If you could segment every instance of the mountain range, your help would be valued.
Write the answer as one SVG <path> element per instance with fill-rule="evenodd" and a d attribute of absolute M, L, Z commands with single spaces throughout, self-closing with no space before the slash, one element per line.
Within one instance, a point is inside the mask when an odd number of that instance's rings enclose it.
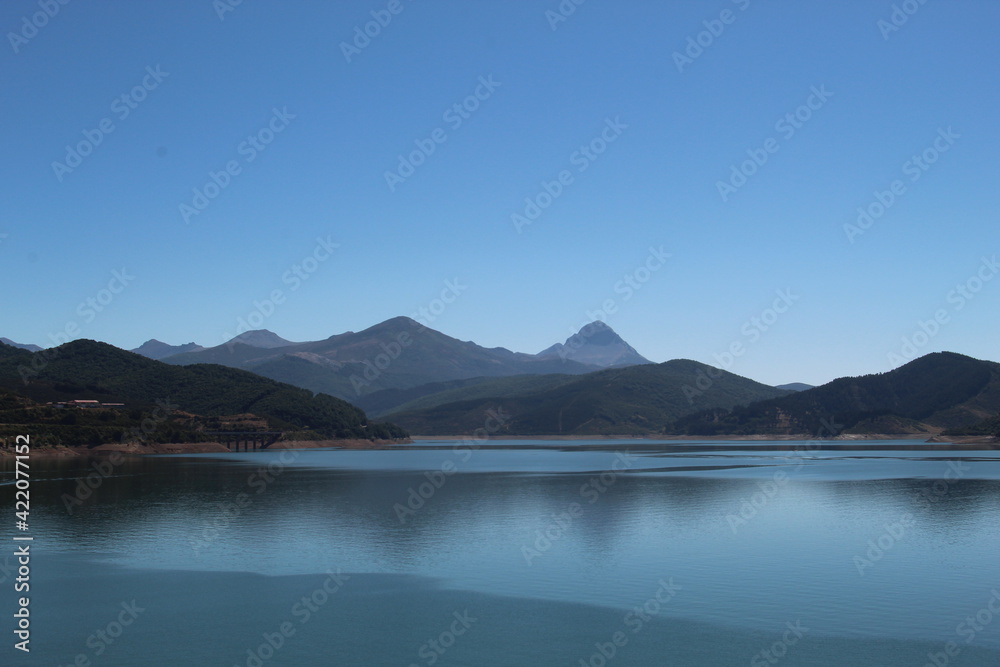
<path fill-rule="evenodd" d="M 0 337 L 0 343 L 2 343 L 9 346 L 34 352 L 42 350 L 42 348 L 36 345 L 32 344 L 24 344 L 15 342 L 8 338 L 4 337 Z"/>
<path fill-rule="evenodd" d="M 384 417 L 419 435 L 465 434 L 483 426 L 486 415 L 504 414 L 505 418 L 497 433 L 513 435 L 565 435 L 658 434 L 668 436 L 775 436 L 820 437 L 876 435 L 917 436 L 926 437 L 940 434 L 967 435 L 1000 435 L 1000 364 L 953 353 L 932 353 L 887 373 L 837 379 L 819 387 L 793 390 L 770 387 L 694 361 L 684 360 L 600 371 L 580 376 L 541 376 L 495 379 L 464 387 L 441 390 L 410 401 L 386 413 Z"/>
<path fill-rule="evenodd" d="M 246 371 L 217 365 L 173 366 L 95 341 L 77 340 L 37 353 L 0 344 L 0 435 L 23 431 L 25 426 L 45 424 L 38 434 L 40 442 L 49 439 L 51 444 L 88 445 L 124 441 L 141 429 L 146 442 L 184 442 L 208 439 L 204 431 L 253 430 L 291 432 L 303 440 L 358 438 L 373 440 L 403 438 L 408 434 L 394 425 L 369 421 L 362 410 L 342 400 L 277 382 Z M 48 405 L 75 400 L 89 400 L 121 407 L 100 410 L 64 409 Z"/>
<path fill-rule="evenodd" d="M 694 361 L 681 359 L 655 364 L 646 359 L 601 321 L 534 355 L 457 340 L 406 317 L 396 317 L 359 332 L 346 332 L 319 341 L 291 342 L 267 330 L 248 331 L 220 346 L 204 348 L 193 343 L 174 347 L 153 339 L 133 351 L 172 366 L 185 366 L 195 370 L 223 366 L 347 401 L 371 416 L 386 419 L 419 435 L 462 434 L 482 428 L 488 415 L 504 415 L 496 434 L 564 435 L 651 434 L 687 436 L 845 435 L 884 434 L 992 433 L 1000 410 L 1000 365 L 952 353 L 932 353 L 887 373 L 835 380 L 819 387 L 796 383 L 772 387 Z"/>
<path fill-rule="evenodd" d="M 181 345 L 170 345 L 155 339 L 150 339 L 137 348 L 130 351 L 155 360 L 160 360 L 170 356 L 187 352 L 194 352 L 206 349 L 201 346 L 193 342 Z"/>
<path fill-rule="evenodd" d="M 558 347 L 554 346 L 539 354 L 517 353 L 501 347 L 486 348 L 469 341 L 461 341 L 429 328 L 408 317 L 396 317 L 359 332 L 347 332 L 318 341 L 291 343 L 265 330 L 247 332 L 217 347 L 188 351 L 161 358 L 167 363 L 181 365 L 212 363 L 248 370 L 263 376 L 364 405 L 366 396 L 386 390 L 398 391 L 400 401 L 414 398 L 416 394 L 404 392 L 433 383 L 482 381 L 490 378 L 520 375 L 561 374 L 580 375 L 614 365 L 649 362 L 637 353 L 609 327 L 601 323 L 593 329 L 595 335 L 572 337 Z M 389 400 L 382 409 L 395 407 Z"/>
<path fill-rule="evenodd" d="M 319 341 L 291 342 L 268 330 L 247 330 L 221 345 L 206 348 L 193 342 L 175 346 L 152 338 L 131 352 L 174 365 L 217 364 L 249 371 L 265 377 L 347 400 L 375 413 L 384 413 L 403 403 L 437 391 L 476 384 L 493 378 L 550 374 L 580 375 L 606 368 L 650 363 L 603 322 L 593 322 L 567 339 L 536 354 L 514 352 L 502 347 L 486 348 L 469 341 L 461 341 L 427 327 L 408 317 L 396 317 L 359 332 L 345 332 Z M 42 348 L 9 342 L 15 346 L 36 351 Z"/>

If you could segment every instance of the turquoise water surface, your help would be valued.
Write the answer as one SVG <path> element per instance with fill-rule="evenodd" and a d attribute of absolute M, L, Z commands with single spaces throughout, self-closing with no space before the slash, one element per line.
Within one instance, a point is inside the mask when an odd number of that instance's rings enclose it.
<path fill-rule="evenodd" d="M 14 651 L 12 633 L 0 652 L 1 664 L 188 665 L 894 665 L 1000 665 L 1000 550 L 1000 458 L 995 450 L 937 450 L 917 442 L 866 443 L 823 452 L 794 443 L 651 443 L 647 441 L 516 441 L 469 447 L 457 442 L 423 441 L 400 449 L 365 451 L 318 450 L 133 458 L 95 474 L 92 461 L 34 461 L 32 484 L 32 654 Z M 6 607 L 13 613 L 13 547 L 0 556 Z M 3 510 L 13 518 L 13 493 L 3 493 Z M 89 472 L 93 490 L 78 485 Z"/>

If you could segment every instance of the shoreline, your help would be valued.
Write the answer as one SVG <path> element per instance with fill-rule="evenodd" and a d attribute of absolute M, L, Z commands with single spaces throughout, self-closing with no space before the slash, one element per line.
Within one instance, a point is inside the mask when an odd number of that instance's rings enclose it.
<path fill-rule="evenodd" d="M 528 435 L 476 437 L 459 435 L 436 436 L 414 435 L 409 438 L 379 441 L 360 439 L 334 439 L 311 441 L 289 441 L 273 443 L 266 449 L 287 450 L 330 448 L 349 450 L 391 450 L 427 442 L 460 442 L 472 440 L 476 442 L 527 441 L 568 442 L 591 440 L 623 440 L 641 443 L 781 442 L 793 443 L 800 442 L 824 443 L 833 446 L 855 443 L 876 443 L 887 441 L 912 440 L 928 445 L 949 445 L 954 448 L 968 447 L 972 449 L 1000 449 L 1000 438 L 988 436 L 948 436 L 934 435 L 926 439 L 914 438 L 912 434 L 851 434 L 830 438 L 816 438 L 806 434 L 782 435 L 665 436 L 609 435 L 594 436 L 580 435 Z M 237 453 L 218 442 L 194 443 L 157 443 L 148 445 L 111 443 L 91 448 L 83 446 L 32 447 L 31 458 L 52 458 L 57 459 L 110 456 L 116 453 L 140 456 L 157 455 L 184 455 L 214 453 Z M 14 457 L 14 449 L 0 449 L 0 460 Z"/>
<path fill-rule="evenodd" d="M 142 456 L 151 455 L 182 455 L 212 453 L 237 453 L 218 442 L 200 442 L 196 443 L 161 443 L 145 444 L 131 443 L 127 444 L 115 443 L 103 444 L 95 447 L 77 446 L 60 446 L 52 447 L 44 446 L 32 447 L 30 457 L 35 458 L 69 458 L 110 456 L 116 453 Z M 274 443 L 265 449 L 281 450 L 326 448 L 332 447 L 355 450 L 366 449 L 385 449 L 412 442 L 408 439 L 399 439 L 380 441 L 371 441 L 363 439 L 331 439 L 315 441 L 288 441 Z M 14 449 L 0 449 L 0 459 L 15 458 Z"/>
<path fill-rule="evenodd" d="M 411 441 L 451 441 L 474 440 L 480 441 L 505 440 L 540 440 L 563 441 L 590 440 L 629 440 L 663 442 L 695 442 L 728 441 L 750 442 L 757 441 L 832 442 L 915 440 L 929 443 L 976 444 L 999 444 L 1000 439 L 990 436 L 943 436 L 939 434 L 923 434 L 901 433 L 899 434 L 845 434 L 830 438 L 818 438 L 810 434 L 730 435 L 705 436 L 685 435 L 636 435 L 632 434 L 614 435 L 515 435 L 499 436 L 495 435 L 481 436 L 457 435 L 411 435 Z"/>

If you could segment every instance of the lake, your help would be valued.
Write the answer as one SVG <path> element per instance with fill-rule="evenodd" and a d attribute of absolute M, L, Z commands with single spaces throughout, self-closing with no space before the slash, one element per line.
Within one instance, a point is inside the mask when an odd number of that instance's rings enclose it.
<path fill-rule="evenodd" d="M 31 655 L 14 650 L 11 629 L 16 568 L 11 541 L 0 554 L 5 626 L 0 662 L 5 665 L 332 665 L 621 666 L 846 665 L 1000 665 L 1000 450 L 945 450 L 916 441 L 841 443 L 821 452 L 807 443 L 494 440 L 486 444 L 424 440 L 398 449 L 359 451 L 325 449 L 182 456 L 130 457 L 120 463 L 40 459 L 32 461 Z M 3 472 L 2 515 L 13 524 L 12 465 Z"/>

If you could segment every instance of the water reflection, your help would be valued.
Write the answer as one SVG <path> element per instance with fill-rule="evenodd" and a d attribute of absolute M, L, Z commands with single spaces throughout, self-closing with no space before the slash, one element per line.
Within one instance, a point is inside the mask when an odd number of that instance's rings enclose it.
<path fill-rule="evenodd" d="M 75 460 L 35 462 L 32 492 L 34 531 L 50 553 L 94 554 L 131 567 L 183 570 L 247 571 L 271 575 L 316 573 L 333 566 L 351 572 L 421 575 L 461 590 L 627 608 L 644 599 L 660 577 L 673 577 L 686 588 L 671 605 L 671 615 L 750 628 L 767 628 L 804 616 L 832 634 L 943 638 L 951 631 L 940 619 L 961 619 L 1000 578 L 998 522 L 1000 518 L 1000 465 L 990 452 L 977 452 L 959 465 L 962 473 L 944 480 L 955 452 L 865 450 L 844 455 L 824 451 L 805 461 L 787 460 L 788 449 L 758 447 L 753 451 L 691 448 L 674 455 L 662 447 L 641 452 L 626 470 L 613 471 L 616 452 L 595 446 L 589 451 L 494 449 L 476 451 L 455 475 L 439 472 L 454 455 L 452 449 L 364 452 L 310 451 L 282 460 L 279 451 L 224 457 L 141 457 L 125 459 L 78 503 L 68 503 L 93 465 Z M 912 525 L 862 575 L 855 561 L 903 514 L 912 515 Z M 997 633 L 984 633 L 976 642 L 998 644 Z"/>

